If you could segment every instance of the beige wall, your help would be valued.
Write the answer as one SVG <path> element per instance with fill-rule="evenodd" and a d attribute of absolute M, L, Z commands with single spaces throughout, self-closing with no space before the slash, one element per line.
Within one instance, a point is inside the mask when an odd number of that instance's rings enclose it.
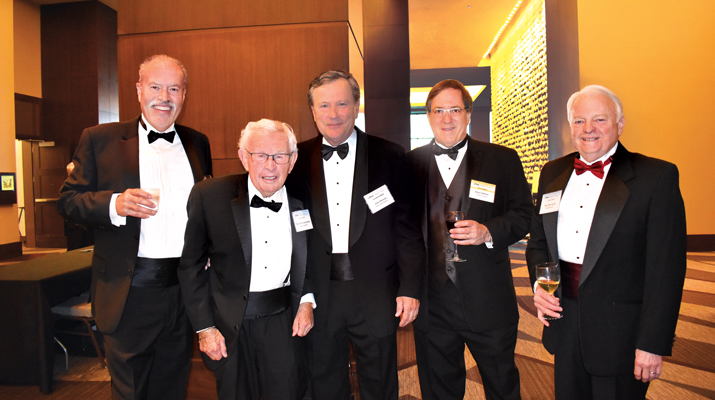
<path fill-rule="evenodd" d="M 680 186 L 685 201 L 689 234 L 715 234 L 715 213 L 712 209 L 715 200 L 715 169 L 702 168 L 712 157 L 715 144 L 715 136 L 709 123 L 714 110 L 715 68 L 715 2 L 698 0 L 654 0 L 647 2 L 634 2 L 618 0 L 579 0 L 578 5 L 581 86 L 592 84 L 601 84 L 613 90 L 623 100 L 626 122 L 622 142 L 628 149 L 675 163 L 680 169 Z"/>
<path fill-rule="evenodd" d="M 0 0 L 0 172 L 15 172 L 15 150 L 14 139 L 15 133 L 14 100 L 13 29 L 13 0 Z M 19 242 L 19 233 L 17 227 L 17 206 L 0 205 L 0 245 Z"/>
<path fill-rule="evenodd" d="M 41 69 L 40 12 L 40 6 L 24 0 L 13 0 L 14 14 L 14 67 L 15 75 L 14 79 L 15 87 L 14 91 L 21 94 L 41 98 L 42 94 Z"/>

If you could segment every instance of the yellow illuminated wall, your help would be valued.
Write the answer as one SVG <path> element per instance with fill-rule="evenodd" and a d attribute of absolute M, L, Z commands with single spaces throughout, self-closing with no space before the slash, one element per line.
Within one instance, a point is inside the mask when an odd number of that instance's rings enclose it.
<path fill-rule="evenodd" d="M 715 1 L 691 0 L 655 0 L 638 2 L 617 0 L 578 0 L 578 13 L 580 80 L 581 85 L 600 84 L 611 88 L 623 101 L 626 121 L 622 142 L 628 149 L 675 163 L 680 169 L 680 186 L 685 202 L 689 235 L 715 234 L 715 169 L 708 167 L 712 162 L 715 151 L 715 133 L 711 122 L 715 107 Z"/>
<path fill-rule="evenodd" d="M 493 142 L 513 148 L 519 153 L 528 181 L 532 182 L 534 176 L 548 160 L 548 114 L 546 60 L 546 39 L 544 5 L 544 0 L 535 0 L 522 3 L 520 13 L 505 32 L 496 48 L 492 52 L 491 65 Z"/>
<path fill-rule="evenodd" d="M 15 172 L 15 147 L 14 143 L 15 131 L 14 98 L 14 72 L 13 39 L 13 0 L 0 0 L 0 172 Z M 17 206 L 0 205 L 0 245 L 19 242 L 19 233 L 17 219 Z"/>

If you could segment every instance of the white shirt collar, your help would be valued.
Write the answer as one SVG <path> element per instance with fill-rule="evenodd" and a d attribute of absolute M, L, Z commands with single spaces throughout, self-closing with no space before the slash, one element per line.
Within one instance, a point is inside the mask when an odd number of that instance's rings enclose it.
<path fill-rule="evenodd" d="M 342 143 L 348 143 L 349 149 L 349 153 L 355 151 L 356 147 L 357 133 L 355 129 L 354 128 L 350 136 Z M 322 142 L 322 144 L 328 145 L 332 147 L 338 147 L 331 144 L 323 137 Z M 342 144 L 341 142 L 339 145 Z"/>
<path fill-rule="evenodd" d="M 598 159 L 592 162 L 590 162 L 586 161 L 583 157 L 579 155 L 579 158 L 587 165 L 591 165 L 596 162 L 600 161 L 604 162 L 616 152 L 618 146 L 618 142 L 616 142 L 616 143 L 605 155 Z"/>
<path fill-rule="evenodd" d="M 249 175 L 247 178 L 248 180 L 248 185 L 249 203 L 253 196 L 255 195 L 264 200 L 270 202 L 272 200 L 278 202 L 283 202 L 284 197 L 285 186 L 278 190 L 272 195 L 268 197 L 263 197 L 259 190 L 255 187 Z"/>

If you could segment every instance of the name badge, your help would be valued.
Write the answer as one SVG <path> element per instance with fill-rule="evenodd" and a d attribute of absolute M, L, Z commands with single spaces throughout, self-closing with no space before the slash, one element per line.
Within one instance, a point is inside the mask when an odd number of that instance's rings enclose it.
<path fill-rule="evenodd" d="M 478 200 L 493 203 L 495 198 L 496 185 L 488 183 L 475 180 L 471 180 L 470 190 L 469 197 Z"/>
<path fill-rule="evenodd" d="M 300 210 L 292 212 L 294 225 L 297 232 L 301 232 L 307 230 L 313 229 L 313 227 L 309 212 L 308 210 Z"/>
<path fill-rule="evenodd" d="M 372 214 L 374 214 L 388 206 L 394 203 L 394 199 L 386 185 L 384 185 L 379 188 L 364 196 L 364 198 Z"/>
<path fill-rule="evenodd" d="M 548 213 L 555 212 L 559 210 L 560 200 L 562 192 L 561 190 L 558 191 L 544 194 L 542 198 L 539 214 L 543 214 Z"/>

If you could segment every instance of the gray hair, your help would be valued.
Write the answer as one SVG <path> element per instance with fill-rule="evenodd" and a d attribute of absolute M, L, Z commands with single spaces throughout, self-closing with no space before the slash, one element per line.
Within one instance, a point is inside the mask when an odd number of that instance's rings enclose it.
<path fill-rule="evenodd" d="M 291 153 L 296 152 L 297 150 L 297 139 L 291 126 L 283 122 L 266 119 L 261 119 L 260 121 L 254 122 L 249 122 L 246 127 L 242 130 L 240 138 L 238 143 L 238 147 L 245 150 L 248 143 L 255 134 L 261 132 L 268 133 L 279 132 L 283 132 L 286 136 L 288 140 Z"/>
<path fill-rule="evenodd" d="M 339 79 L 343 79 L 347 80 L 351 88 L 352 94 L 356 104 L 359 103 L 360 97 L 360 88 L 358 83 L 352 74 L 348 72 L 340 70 L 329 70 L 321 74 L 312 81 L 309 86 L 308 95 L 309 104 L 313 107 L 313 93 L 316 88 L 333 82 Z"/>
<path fill-rule="evenodd" d="M 139 78 L 138 83 L 141 84 L 143 79 L 144 72 L 148 66 L 148 64 L 155 60 L 166 62 L 171 62 L 177 65 L 181 70 L 183 74 L 183 86 L 186 90 L 187 79 L 188 77 L 187 72 L 183 64 L 178 60 L 172 57 L 162 54 L 154 55 L 147 58 L 140 64 L 139 71 Z"/>
<path fill-rule="evenodd" d="M 620 121 L 623 116 L 623 107 L 621 101 L 614 93 L 604 86 L 596 85 L 590 85 L 585 87 L 580 91 L 573 94 L 569 99 L 567 103 L 567 116 L 569 123 L 573 123 L 573 105 L 580 96 L 586 94 L 601 94 L 606 96 L 611 99 L 616 109 L 616 121 Z"/>

